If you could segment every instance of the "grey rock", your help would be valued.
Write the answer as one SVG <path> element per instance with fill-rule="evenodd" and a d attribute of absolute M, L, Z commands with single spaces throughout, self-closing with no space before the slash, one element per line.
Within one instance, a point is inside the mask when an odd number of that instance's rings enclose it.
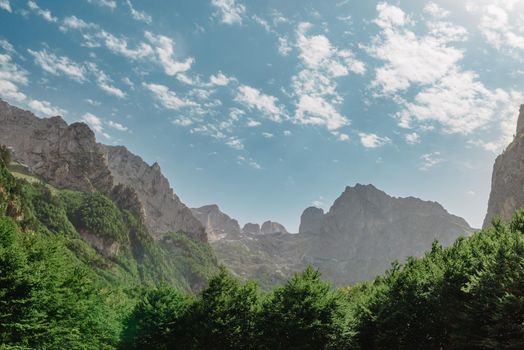
<path fill-rule="evenodd" d="M 150 231 L 155 234 L 155 238 L 159 239 L 162 233 L 169 232 L 183 232 L 201 241 L 206 241 L 205 230 L 201 223 L 193 216 L 190 209 L 185 206 L 174 192 L 168 181 L 161 172 L 160 166 L 156 163 L 150 166 L 138 156 L 132 153 L 123 146 L 104 146 L 108 167 L 114 179 L 114 184 L 121 184 L 133 188 L 136 192 L 143 206 L 145 214 L 145 222 Z"/>
<path fill-rule="evenodd" d="M 506 148 L 503 153 L 496 158 L 493 168 L 490 193 L 487 212 L 483 224 L 484 228 L 489 227 L 493 218 L 497 216 L 504 221 L 510 221 L 516 210 L 524 208 L 524 109 L 524 105 L 521 105 L 517 125 L 516 134 L 512 142 Z"/>
<path fill-rule="evenodd" d="M 150 166 L 139 157 L 128 151 L 125 147 L 107 146 L 97 143 L 93 132 L 86 124 L 80 123 L 67 124 L 61 117 L 39 118 L 30 112 L 11 106 L 0 99 L 0 143 L 10 147 L 13 153 L 14 160 L 24 165 L 34 174 L 46 182 L 58 188 L 66 188 L 85 192 L 100 191 L 117 200 L 118 204 L 141 214 L 147 226 L 157 240 L 164 232 L 184 232 L 190 237 L 202 241 L 207 240 L 204 228 L 172 190 L 167 179 L 163 176 L 157 163 Z M 113 186 L 124 185 L 115 192 Z M 138 197 L 139 204 L 134 196 Z"/>
<path fill-rule="evenodd" d="M 241 234 L 241 230 L 238 221 L 230 217 L 221 211 L 217 205 L 208 205 L 198 208 L 191 208 L 192 213 L 206 229 L 207 235 L 210 242 L 215 241 L 219 239 L 237 237 Z"/>
<path fill-rule="evenodd" d="M 314 207 L 307 207 L 302 214 L 300 220 L 299 233 L 304 233 L 309 232 L 311 233 L 320 232 L 323 222 L 324 214 L 324 210 L 320 208 Z"/>
<path fill-rule="evenodd" d="M 243 228 L 242 231 L 244 233 L 254 234 L 258 234 L 261 232 L 260 225 L 258 224 L 250 223 L 246 223 Z"/>
<path fill-rule="evenodd" d="M 281 224 L 277 222 L 269 221 L 265 221 L 262 225 L 260 230 L 262 234 L 284 233 L 288 233 L 288 232 L 285 227 Z"/>

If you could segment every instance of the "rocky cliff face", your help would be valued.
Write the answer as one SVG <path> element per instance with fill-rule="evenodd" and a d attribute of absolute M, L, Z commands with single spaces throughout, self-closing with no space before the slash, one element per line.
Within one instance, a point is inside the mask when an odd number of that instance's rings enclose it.
<path fill-rule="evenodd" d="M 510 143 L 502 154 L 497 157 L 493 168 L 490 197 L 489 197 L 487 214 L 484 220 L 483 227 L 489 227 L 494 216 L 498 216 L 503 220 L 507 221 L 511 219 L 516 210 L 524 208 L 524 105 L 521 105 L 517 125 L 516 134 L 514 140 Z"/>
<path fill-rule="evenodd" d="M 246 223 L 243 228 L 242 231 L 243 233 L 258 234 L 259 234 L 261 229 L 259 224 L 250 223 Z"/>
<path fill-rule="evenodd" d="M 277 222 L 269 221 L 267 221 L 262 224 L 261 229 L 261 233 L 265 234 L 282 233 L 288 233 L 288 232 L 285 227 L 281 224 Z"/>
<path fill-rule="evenodd" d="M 26 165 L 31 172 L 53 186 L 89 192 L 97 190 L 117 199 L 134 211 L 142 215 L 147 226 L 157 239 L 166 232 L 183 232 L 193 238 L 203 241 L 207 240 L 204 228 L 188 209 L 173 192 L 168 181 L 162 174 L 158 164 L 149 165 L 123 147 L 106 146 L 97 143 L 93 131 L 84 123 L 76 123 L 69 125 L 60 117 L 38 118 L 31 113 L 12 106 L 0 99 L 0 143 L 11 148 L 15 160 Z"/>
<path fill-rule="evenodd" d="M 316 232 L 320 232 L 323 222 L 324 210 L 316 207 L 310 207 L 305 209 L 301 216 L 300 220 L 299 233 Z"/>
<path fill-rule="evenodd" d="M 473 231 L 464 219 L 450 214 L 438 203 L 426 201 L 411 197 L 405 198 L 395 198 L 390 196 L 371 185 L 357 185 L 353 187 L 347 187 L 326 214 L 321 209 L 310 207 L 301 215 L 300 234 L 279 233 L 259 234 L 246 234 L 238 239 L 225 239 L 214 242 L 213 246 L 218 257 L 224 264 L 242 278 L 255 278 L 266 288 L 286 280 L 295 272 L 302 270 L 309 265 L 318 267 L 326 278 L 339 287 L 359 281 L 370 279 L 384 272 L 394 260 L 404 261 L 408 256 L 420 256 L 430 249 L 433 241 L 437 240 L 444 245 L 450 245 L 460 236 L 468 235 Z"/>
<path fill-rule="evenodd" d="M 193 216 L 189 208 L 184 205 L 173 191 L 167 179 L 162 175 L 160 167 L 157 162 L 150 166 L 138 156 L 132 153 L 122 146 L 104 146 L 107 161 L 107 165 L 114 179 L 114 184 L 121 184 L 133 188 L 136 192 L 144 208 L 146 225 L 159 239 L 159 234 L 167 232 L 185 232 L 202 241 L 206 240 L 205 230 L 198 220 Z"/>
<path fill-rule="evenodd" d="M 68 188 L 83 191 L 90 191 L 97 190 L 106 193 L 111 189 L 113 181 L 111 174 L 105 163 L 102 147 L 96 143 L 95 136 L 88 126 L 82 123 L 76 123 L 69 125 L 60 117 L 56 117 L 41 119 L 36 117 L 31 113 L 11 106 L 0 99 L 0 143 L 10 147 L 16 160 L 28 166 L 31 171 L 45 181 L 59 188 Z"/>
<path fill-rule="evenodd" d="M 225 238 L 230 235 L 238 237 L 241 233 L 241 230 L 237 220 L 231 218 L 220 210 L 217 205 L 207 205 L 199 208 L 192 208 L 191 210 L 193 214 L 205 228 L 210 242 Z"/>

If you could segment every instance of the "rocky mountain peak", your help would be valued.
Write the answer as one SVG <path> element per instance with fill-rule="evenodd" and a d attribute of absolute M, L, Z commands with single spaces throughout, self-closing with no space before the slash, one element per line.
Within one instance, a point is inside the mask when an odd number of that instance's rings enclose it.
<path fill-rule="evenodd" d="M 85 192 L 98 191 L 118 199 L 119 204 L 142 214 L 145 222 L 150 231 L 158 238 L 165 232 L 184 232 L 189 236 L 202 241 L 207 241 L 204 228 L 172 190 L 168 181 L 162 174 L 158 162 L 150 166 L 139 157 L 131 153 L 124 146 L 106 146 L 97 143 L 94 132 L 84 123 L 79 122 L 68 125 L 61 117 L 39 118 L 32 113 L 12 106 L 0 99 L 0 144 L 8 146 L 12 150 L 14 159 L 26 166 L 34 174 L 55 187 L 72 189 Z M 116 192 L 112 190 L 118 185 L 123 185 Z"/>
<path fill-rule="evenodd" d="M 519 112 L 519 117 L 518 117 L 516 133 L 518 135 L 522 132 L 524 131 L 524 105 L 523 103 L 520 107 Z"/>
<path fill-rule="evenodd" d="M 205 227 L 208 238 L 211 242 L 219 239 L 237 237 L 241 234 L 241 230 L 237 220 L 233 219 L 221 211 L 217 204 L 212 204 L 196 208 L 192 208 L 191 212 L 200 222 Z"/>
<path fill-rule="evenodd" d="M 282 224 L 268 220 L 263 223 L 260 230 L 262 234 L 285 233 L 289 233 L 286 229 Z"/>
<path fill-rule="evenodd" d="M 316 233 L 320 232 L 324 215 L 324 210 L 320 208 L 314 207 L 313 206 L 305 209 L 302 214 L 300 220 L 299 233 L 305 233 L 307 232 Z"/>
<path fill-rule="evenodd" d="M 489 227 L 493 218 L 499 216 L 502 220 L 507 221 L 511 219 L 516 210 L 524 207 L 524 189 L 523 191 L 524 178 L 524 105 L 520 105 L 519 114 L 517 124 L 516 135 L 512 142 L 506 147 L 505 151 L 496 158 L 493 168 L 490 197 L 489 197 L 487 213 L 483 223 L 483 227 Z"/>
<path fill-rule="evenodd" d="M 242 231 L 243 233 L 250 234 L 259 234 L 260 232 L 260 225 L 255 223 L 247 223 L 243 226 Z"/>

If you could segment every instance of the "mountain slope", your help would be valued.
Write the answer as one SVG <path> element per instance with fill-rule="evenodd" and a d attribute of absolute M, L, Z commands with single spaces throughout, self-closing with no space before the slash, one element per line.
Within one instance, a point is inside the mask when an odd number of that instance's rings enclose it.
<path fill-rule="evenodd" d="M 523 188 L 524 182 L 524 105 L 521 105 L 517 125 L 516 134 L 512 142 L 506 148 L 503 153 L 497 157 L 493 168 L 490 197 L 489 197 L 487 213 L 484 220 L 483 227 L 488 227 L 494 217 L 498 216 L 505 221 L 510 220 L 517 209 L 524 208 L 524 192 Z"/>
<path fill-rule="evenodd" d="M 295 272 L 303 270 L 307 265 L 318 267 L 326 278 L 336 285 L 345 285 L 375 277 L 386 270 L 394 260 L 404 260 L 410 256 L 420 256 L 430 249 L 433 241 L 437 240 L 445 246 L 451 245 L 457 237 L 469 235 L 473 231 L 464 219 L 450 214 L 438 203 L 426 201 L 411 197 L 405 198 L 395 198 L 390 196 L 371 185 L 357 185 L 353 187 L 347 187 L 326 214 L 318 208 L 307 208 L 302 215 L 299 234 L 277 233 L 263 235 L 245 233 L 239 237 L 227 236 L 211 243 L 220 261 L 243 279 L 253 278 L 259 280 L 262 285 L 266 289 L 287 279 Z"/>
<path fill-rule="evenodd" d="M 108 195 L 115 186 L 121 184 L 135 192 L 139 200 L 146 225 L 156 239 L 160 239 L 163 232 L 183 232 L 189 236 L 203 242 L 207 240 L 204 228 L 192 215 L 190 211 L 173 192 L 168 181 L 162 174 L 157 163 L 150 166 L 139 157 L 133 154 L 123 147 L 105 146 L 96 142 L 95 136 L 88 126 L 82 123 L 76 123 L 69 125 L 60 117 L 40 118 L 31 113 L 12 106 L 0 99 L 0 143 L 9 147 L 15 160 L 27 166 L 30 171 L 48 183 L 58 188 L 78 190 L 84 192 L 99 191 Z"/>

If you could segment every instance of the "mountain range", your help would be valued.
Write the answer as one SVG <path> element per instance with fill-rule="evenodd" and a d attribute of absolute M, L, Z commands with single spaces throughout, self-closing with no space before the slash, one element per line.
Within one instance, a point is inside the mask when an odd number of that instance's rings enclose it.
<path fill-rule="evenodd" d="M 41 118 L 0 100 L 0 144 L 8 146 L 18 169 L 56 188 L 88 193 L 98 192 L 107 196 L 122 209 L 133 213 L 143 222 L 153 242 L 165 242 L 166 234 L 176 232 L 199 244 L 211 247 L 219 262 L 243 279 L 257 279 L 265 289 L 280 283 L 309 265 L 316 267 L 335 285 L 340 286 L 370 279 L 384 272 L 394 260 L 404 261 L 408 256 L 420 256 L 430 249 L 435 239 L 445 246 L 452 244 L 458 237 L 470 235 L 474 231 L 465 220 L 449 213 L 438 203 L 412 197 L 402 198 L 392 197 L 372 185 L 357 184 L 344 190 L 326 213 L 321 208 L 309 207 L 301 215 L 299 233 L 289 233 L 285 227 L 277 222 L 246 223 L 242 228 L 237 220 L 222 212 L 218 206 L 213 204 L 189 209 L 175 193 L 157 163 L 150 165 L 122 146 L 109 146 L 98 143 L 92 130 L 84 123 L 67 124 L 61 117 Z M 495 163 L 488 211 L 484 225 L 487 226 L 493 217 L 500 214 L 505 220 L 518 208 L 524 206 L 523 176 L 524 160 L 522 156 L 524 120 L 524 108 L 521 107 L 516 137 Z M 84 239 L 103 254 L 107 250 L 103 243 L 83 235 Z M 171 246 L 170 255 L 176 255 L 179 249 Z"/>

